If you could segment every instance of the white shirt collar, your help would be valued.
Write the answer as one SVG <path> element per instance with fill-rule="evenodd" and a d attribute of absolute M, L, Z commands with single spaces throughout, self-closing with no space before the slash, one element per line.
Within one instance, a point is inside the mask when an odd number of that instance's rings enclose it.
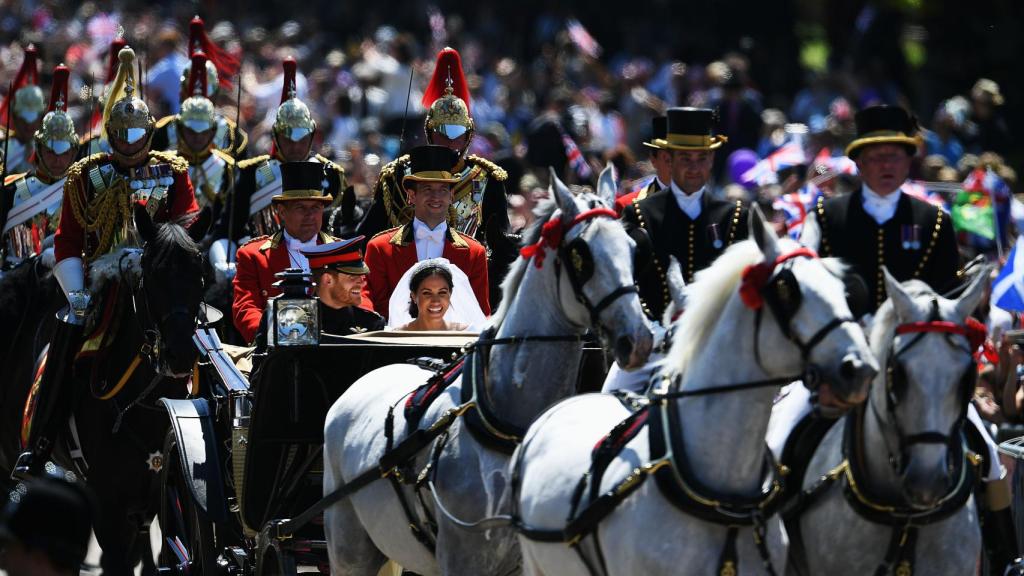
<path fill-rule="evenodd" d="M 658 187 L 658 190 L 662 190 L 668 187 L 668 185 L 663 182 L 655 174 L 654 179 L 654 183 L 655 181 Z"/>
<path fill-rule="evenodd" d="M 894 216 L 902 192 L 900 188 L 884 197 L 871 190 L 866 184 L 862 184 L 863 209 L 875 220 L 877 224 L 882 225 Z"/>
<path fill-rule="evenodd" d="M 424 222 L 414 217 L 412 224 L 413 226 L 413 235 L 417 251 L 417 259 L 422 260 L 441 257 L 443 254 L 446 233 L 448 228 L 447 223 L 443 221 L 432 229 Z"/>
<path fill-rule="evenodd" d="M 705 191 L 705 187 L 702 187 L 697 191 L 691 194 L 687 194 L 673 181 L 671 184 L 671 189 L 677 203 L 682 211 L 692 220 L 696 220 L 701 215 L 701 202 L 702 196 Z"/>
<path fill-rule="evenodd" d="M 286 231 L 282 229 L 285 245 L 288 251 L 291 263 L 291 267 L 297 267 L 309 272 L 309 265 L 307 257 L 302 252 L 302 250 L 311 248 L 316 246 L 318 241 L 318 234 L 314 234 L 310 240 L 303 242 L 293 237 Z"/>

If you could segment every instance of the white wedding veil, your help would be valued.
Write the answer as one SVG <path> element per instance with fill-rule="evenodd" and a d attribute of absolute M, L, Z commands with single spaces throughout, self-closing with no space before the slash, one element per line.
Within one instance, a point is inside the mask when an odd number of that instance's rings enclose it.
<path fill-rule="evenodd" d="M 470 331 L 481 331 L 485 324 L 486 317 L 480 307 L 467 275 L 460 268 L 444 258 L 434 258 L 420 261 L 404 273 L 395 288 L 389 302 L 388 329 L 394 329 L 404 326 L 413 320 L 409 311 L 410 297 L 409 285 L 412 277 L 419 271 L 428 266 L 439 266 L 450 271 L 453 282 L 449 307 L 443 318 L 450 323 L 467 324 Z"/>

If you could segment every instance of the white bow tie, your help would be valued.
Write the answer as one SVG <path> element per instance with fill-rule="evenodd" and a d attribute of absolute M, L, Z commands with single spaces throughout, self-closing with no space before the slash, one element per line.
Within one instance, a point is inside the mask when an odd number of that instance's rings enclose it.
<path fill-rule="evenodd" d="M 429 230 L 422 227 L 416 229 L 415 237 L 417 241 L 426 240 L 439 244 L 443 244 L 445 230 L 443 227 L 439 227 L 433 230 Z"/>

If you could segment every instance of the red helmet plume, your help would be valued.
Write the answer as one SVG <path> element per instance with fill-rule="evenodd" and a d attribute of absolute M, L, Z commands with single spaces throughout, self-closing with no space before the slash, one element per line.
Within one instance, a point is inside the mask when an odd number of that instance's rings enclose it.
<path fill-rule="evenodd" d="M 204 52 L 217 69 L 219 78 L 219 84 L 226 89 L 231 86 L 231 80 L 239 71 L 240 63 L 237 57 L 226 50 L 216 45 L 207 35 L 204 22 L 199 16 L 195 16 L 189 23 L 189 42 L 188 51 L 190 56 L 195 52 L 200 51 Z"/>
<path fill-rule="evenodd" d="M 443 96 L 450 80 L 454 95 L 464 101 L 468 110 L 470 106 L 470 96 L 459 53 L 454 48 L 446 47 L 438 53 L 432 78 L 424 93 L 421 103 L 424 108 L 430 108 L 434 101 Z"/>

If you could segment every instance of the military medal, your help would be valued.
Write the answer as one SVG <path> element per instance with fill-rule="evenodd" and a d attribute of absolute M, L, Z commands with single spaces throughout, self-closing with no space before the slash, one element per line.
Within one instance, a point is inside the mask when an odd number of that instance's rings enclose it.
<path fill-rule="evenodd" d="M 717 223 L 713 223 L 707 226 L 707 230 L 708 238 L 712 245 L 716 249 L 721 249 L 723 246 L 723 242 L 720 234 L 719 227 Z"/>
<path fill-rule="evenodd" d="M 901 225 L 901 244 L 904 250 L 919 250 L 921 246 L 920 235 L 921 227 L 918 225 Z"/>

